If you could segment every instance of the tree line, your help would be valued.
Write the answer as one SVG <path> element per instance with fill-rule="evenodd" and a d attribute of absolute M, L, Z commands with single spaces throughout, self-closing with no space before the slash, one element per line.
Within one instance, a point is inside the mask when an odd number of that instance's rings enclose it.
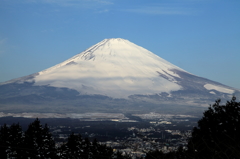
<path fill-rule="evenodd" d="M 60 147 L 56 148 L 54 140 L 51 133 L 50 134 L 49 128 L 46 123 L 43 127 L 38 118 L 34 122 L 29 124 L 28 129 L 24 132 L 19 124 L 12 124 L 9 128 L 5 123 L 0 129 L 0 158 L 3 159 L 7 158 L 22 159 L 60 159 L 109 159 L 113 158 L 120 159 L 129 159 L 131 158 L 127 155 L 124 156 L 118 151 L 114 153 L 112 148 L 101 144 L 95 139 L 91 142 L 87 137 L 83 139 L 81 135 L 72 133 L 69 136 L 66 143 L 62 144 Z"/>
<path fill-rule="evenodd" d="M 236 97 L 232 97 L 232 100 L 227 102 L 224 106 L 220 104 L 221 100 L 216 100 L 214 104 L 209 107 L 203 114 L 203 116 L 198 122 L 198 127 L 194 127 L 192 131 L 192 136 L 188 142 L 187 148 L 185 151 L 181 146 L 176 152 L 172 152 L 165 154 L 162 152 L 157 150 L 153 151 L 147 153 L 146 159 L 240 159 L 240 102 L 236 102 Z"/>
<path fill-rule="evenodd" d="M 184 149 L 180 146 L 176 152 L 163 153 L 162 151 L 154 150 L 146 153 L 146 159 L 229 159 L 240 159 L 240 102 L 236 102 L 236 97 L 233 97 L 231 101 L 227 101 L 226 105 L 220 105 L 221 100 L 216 100 L 214 104 L 209 107 L 203 114 L 203 118 L 198 121 L 198 126 L 193 128 L 192 133 L 192 137 L 188 140 L 187 149 Z M 91 141 L 87 138 L 83 139 L 80 134 L 77 135 L 73 133 L 69 135 L 67 142 L 58 148 L 55 147 L 55 143 L 47 125 L 43 126 L 41 125 L 39 120 L 37 119 L 29 125 L 27 130 L 24 132 L 19 124 L 12 124 L 9 128 L 6 124 L 0 127 L 0 158 L 17 158 L 24 159 L 28 158 L 35 159 L 43 159 L 48 158 L 53 159 L 57 158 L 66 159 L 109 159 L 113 158 L 120 159 L 130 159 L 130 156 L 124 156 L 119 152 L 114 153 L 112 148 L 99 144 L 97 140 Z"/>

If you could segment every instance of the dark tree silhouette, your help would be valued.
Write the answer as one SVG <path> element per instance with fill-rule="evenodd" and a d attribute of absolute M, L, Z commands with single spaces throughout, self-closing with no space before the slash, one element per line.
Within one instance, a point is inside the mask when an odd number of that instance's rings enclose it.
<path fill-rule="evenodd" d="M 90 146 L 91 144 L 88 138 L 86 137 L 84 140 L 83 144 L 82 142 L 82 153 L 83 157 L 87 159 L 91 157 L 89 156 L 92 156 L 92 151 L 91 153 Z"/>
<path fill-rule="evenodd" d="M 1 145 L 0 150 L 0 157 L 3 158 L 7 158 L 8 155 L 10 150 L 9 147 L 10 144 L 9 139 L 10 134 L 9 127 L 8 128 L 6 124 L 5 123 L 2 127 L 1 125 L 0 134 L 0 147 Z"/>
<path fill-rule="evenodd" d="M 47 124 L 43 127 L 37 118 L 33 123 L 30 123 L 27 130 L 23 133 L 21 126 L 18 124 L 12 124 L 10 127 L 5 124 L 0 128 L 0 159 L 10 158 L 23 159 L 29 158 L 36 159 L 59 159 L 57 158 L 66 159 L 110 159 L 114 158 L 129 159 L 129 156 L 124 156 L 119 152 L 114 154 L 112 148 L 105 145 L 100 145 L 96 139 L 91 143 L 88 138 L 82 139 L 81 135 L 76 135 L 73 133 L 69 136 L 67 142 L 60 147 L 57 152 L 55 147 L 55 143 L 49 130 Z"/>
<path fill-rule="evenodd" d="M 188 146 L 188 155 L 187 153 L 188 158 L 205 159 L 227 159 L 227 158 L 231 159 L 235 159 L 240 158 L 240 102 L 236 102 L 236 98 L 234 96 L 231 101 L 227 101 L 226 105 L 220 105 L 220 100 L 218 100 L 204 112 L 204 115 L 201 120 L 198 121 L 198 127 L 193 128 L 192 136 L 189 141 Z"/>
<path fill-rule="evenodd" d="M 22 129 L 20 125 L 18 124 L 13 124 L 9 127 L 5 126 L 7 125 L 5 124 L 1 127 L 0 132 L 0 158 L 24 158 L 23 155 L 25 151 L 22 149 L 23 145 L 24 138 Z"/>
<path fill-rule="evenodd" d="M 113 150 L 112 148 L 105 145 L 101 145 L 98 143 L 97 149 L 94 154 L 95 158 L 104 159 L 109 159 L 113 158 Z"/>
<path fill-rule="evenodd" d="M 34 158 L 55 158 L 56 156 L 55 142 L 54 141 L 47 125 L 46 123 L 44 127 L 43 127 L 38 119 L 37 118 L 34 122 L 29 125 L 27 130 L 25 133 L 25 138 L 24 142 L 25 146 L 24 148 L 27 150 L 25 155 L 26 159 L 27 157 Z"/>
<path fill-rule="evenodd" d="M 80 134 L 75 136 L 73 132 L 68 138 L 68 139 L 67 143 L 62 145 L 59 149 L 60 154 L 60 158 L 82 158 L 82 146 L 83 142 L 82 138 Z"/>
<path fill-rule="evenodd" d="M 76 135 L 73 132 L 68 138 L 68 139 L 67 143 L 63 144 L 59 149 L 60 158 L 72 158 L 87 159 L 91 158 L 104 159 L 112 158 L 113 154 L 113 149 L 104 145 L 99 144 L 96 139 L 92 142 L 90 142 L 88 138 L 86 138 L 83 140 L 80 134 Z"/>

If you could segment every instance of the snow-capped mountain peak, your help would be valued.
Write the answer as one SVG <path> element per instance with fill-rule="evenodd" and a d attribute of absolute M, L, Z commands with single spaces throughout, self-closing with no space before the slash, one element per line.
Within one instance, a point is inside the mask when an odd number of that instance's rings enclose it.
<path fill-rule="evenodd" d="M 115 39 L 106 39 L 67 60 L 47 69 L 37 73 L 8 81 L 0 84 L 0 110 L 14 111 L 21 107 L 23 112 L 30 111 L 42 111 L 47 112 L 52 111 L 69 112 L 71 113 L 76 111 L 80 112 L 84 111 L 97 112 L 95 111 L 108 112 L 129 112 L 136 113 L 136 111 L 143 112 L 151 111 L 178 113 L 183 110 L 186 113 L 192 113 L 191 110 L 198 112 L 200 107 L 198 106 L 207 106 L 220 97 L 223 100 L 231 98 L 233 93 L 236 97 L 240 95 L 240 91 L 217 82 L 212 81 L 189 73 L 165 60 L 149 51 L 125 39 L 117 38 Z"/>
<path fill-rule="evenodd" d="M 131 63 L 133 63 L 133 61 L 137 61 L 142 63 L 144 64 L 148 62 L 153 63 L 151 62 L 157 61 L 157 67 L 159 67 L 159 62 L 160 60 L 162 64 L 161 67 L 171 69 L 171 68 L 183 70 L 176 66 L 163 59 L 149 51 L 127 40 L 119 38 L 113 38 L 109 39 L 105 39 L 82 52 L 63 62 L 43 71 L 39 72 L 41 74 L 60 67 L 66 65 L 75 63 L 80 62 L 83 60 L 88 60 L 95 61 L 96 59 L 101 61 L 102 60 L 114 60 L 116 59 L 120 61 L 118 63 L 123 62 L 119 59 L 125 60 Z"/>
<path fill-rule="evenodd" d="M 81 93 L 89 94 L 96 93 L 107 95 L 114 97 L 127 97 L 132 94 L 150 94 L 162 92 L 168 92 L 180 90 L 181 86 L 176 83 L 175 77 L 182 78 L 172 70 L 185 71 L 161 58 L 149 51 L 127 40 L 119 38 L 115 39 L 106 39 L 96 44 L 84 51 L 61 63 L 43 71 L 39 72 L 39 75 L 35 77 L 35 85 L 48 85 L 58 87 L 65 87 L 78 90 Z M 163 76 L 168 78 L 159 78 Z"/>

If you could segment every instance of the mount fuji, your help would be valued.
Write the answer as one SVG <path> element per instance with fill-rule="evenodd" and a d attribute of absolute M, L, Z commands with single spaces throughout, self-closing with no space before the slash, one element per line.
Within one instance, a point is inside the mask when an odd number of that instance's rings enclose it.
<path fill-rule="evenodd" d="M 0 111 L 11 112 L 93 112 L 154 112 L 195 114 L 199 111 L 199 113 L 215 100 L 219 98 L 225 100 L 229 100 L 233 95 L 237 96 L 240 94 L 240 90 L 235 89 L 217 82 L 212 81 L 205 78 L 194 75 L 176 66 L 145 49 L 125 39 L 118 38 L 116 39 L 106 39 L 65 61 L 52 67 L 37 73 L 8 81 L 0 84 Z"/>

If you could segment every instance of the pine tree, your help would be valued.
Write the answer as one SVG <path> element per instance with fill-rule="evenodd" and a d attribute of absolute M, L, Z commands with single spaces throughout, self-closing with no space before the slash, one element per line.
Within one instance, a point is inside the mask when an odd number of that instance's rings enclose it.
<path fill-rule="evenodd" d="M 80 134 L 76 135 L 73 133 L 68 137 L 68 141 L 59 148 L 59 150 L 60 158 L 65 159 L 69 158 L 86 159 L 96 159 L 94 158 L 101 159 L 111 159 L 113 156 L 113 149 L 110 147 L 105 146 L 107 145 L 102 145 L 98 143 L 96 139 L 92 142 L 90 142 L 90 141 L 87 137 L 83 140 Z"/>
<path fill-rule="evenodd" d="M 83 150 L 82 154 L 84 159 L 86 159 L 91 158 L 89 157 L 93 155 L 92 154 L 90 148 L 91 143 L 90 142 L 88 138 L 86 137 L 84 140 L 83 144 L 82 145 L 82 152 Z"/>
<path fill-rule="evenodd" d="M 98 146 L 97 150 L 98 154 L 97 154 L 99 157 L 99 159 L 111 159 L 112 158 L 114 154 L 113 153 L 113 149 L 112 148 L 105 145 L 102 145 L 98 144 Z"/>
<path fill-rule="evenodd" d="M 113 156 L 113 149 L 110 147 L 108 147 L 105 145 L 98 144 L 100 143 L 96 140 L 98 139 L 94 139 L 90 146 L 90 155 L 88 155 L 93 157 L 91 158 L 105 159 L 114 157 Z"/>
<path fill-rule="evenodd" d="M 9 138 L 10 134 L 9 127 L 8 128 L 6 124 L 5 123 L 2 127 L 1 125 L 0 134 L 0 158 L 7 158 L 7 157 L 10 152 L 10 146 L 9 148 L 10 143 Z"/>
<path fill-rule="evenodd" d="M 46 123 L 44 127 L 43 127 L 38 119 L 37 118 L 34 122 L 29 125 L 27 130 L 25 133 L 25 138 L 24 142 L 25 144 L 25 148 L 27 149 L 25 158 L 26 157 L 35 158 L 55 158 L 56 156 L 55 142 L 54 141 L 47 125 Z"/>
<path fill-rule="evenodd" d="M 0 158 L 23 158 L 24 149 L 22 148 L 24 139 L 23 132 L 21 126 L 18 124 L 13 124 L 9 127 L 5 126 L 7 125 L 5 124 L 1 127 L 0 132 L 0 147 L 1 145 L 0 154 Z"/>
<path fill-rule="evenodd" d="M 99 147 L 100 145 L 96 139 L 94 139 L 90 147 L 90 151 L 91 151 L 93 156 L 99 156 L 100 152 L 99 154 Z"/>
<path fill-rule="evenodd" d="M 8 156 L 11 158 L 21 158 L 25 157 L 23 155 L 25 151 L 23 148 L 22 150 L 22 148 L 24 144 L 24 136 L 21 126 L 18 124 L 12 124 L 10 127 L 10 136 L 9 138 L 11 146 L 11 154 Z"/>
<path fill-rule="evenodd" d="M 227 101 L 226 105 L 220 105 L 220 100 L 217 100 L 214 105 L 210 106 L 208 110 L 204 112 L 204 116 L 198 123 L 198 127 L 193 128 L 192 137 L 189 141 L 188 146 L 188 158 L 210 159 L 214 158 L 215 159 L 222 159 L 228 158 L 235 159 L 239 158 L 240 154 L 240 102 L 236 102 L 236 98 L 234 96 L 231 101 Z"/>
<path fill-rule="evenodd" d="M 59 148 L 60 158 L 82 158 L 83 150 L 83 143 L 82 138 L 80 134 L 79 135 L 75 135 L 73 132 L 68 138 L 68 140 L 66 144 L 64 144 Z"/>

